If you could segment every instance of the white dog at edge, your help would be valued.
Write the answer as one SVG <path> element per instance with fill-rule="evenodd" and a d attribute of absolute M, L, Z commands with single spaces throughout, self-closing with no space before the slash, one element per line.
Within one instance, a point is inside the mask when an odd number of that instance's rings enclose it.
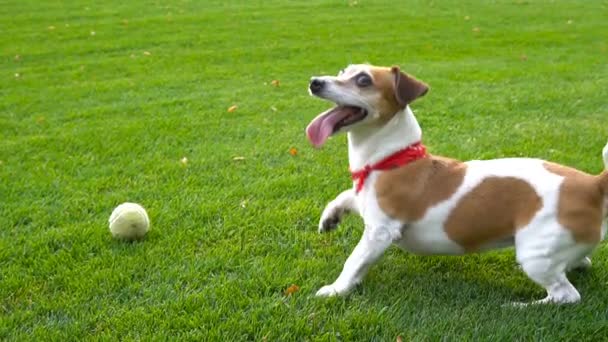
<path fill-rule="evenodd" d="M 608 170 L 596 176 L 561 165 L 537 159 L 513 158 L 464 162 L 428 154 L 421 140 L 421 128 L 409 107 L 410 103 L 428 91 L 427 85 L 404 73 L 397 67 L 390 68 L 367 65 L 350 65 L 336 76 L 312 77 L 309 88 L 312 95 L 334 102 L 336 106 L 318 115 L 308 126 L 306 132 L 312 144 L 318 148 L 333 134 L 347 131 L 350 169 L 353 177 L 353 188 L 344 191 L 326 206 L 320 219 L 319 232 L 325 232 L 336 228 L 345 213 L 357 213 L 363 218 L 365 226 L 362 238 L 346 261 L 341 273 L 333 283 L 318 290 L 317 296 L 345 295 L 356 286 L 392 243 L 404 250 L 419 254 L 444 254 L 459 255 L 515 245 L 516 259 L 530 279 L 547 290 L 546 298 L 531 303 L 574 303 L 580 301 L 580 294 L 565 276 L 570 269 L 591 266 L 589 254 L 604 237 L 607 228 L 608 198 Z M 604 164 L 608 169 L 608 144 L 603 151 Z"/>

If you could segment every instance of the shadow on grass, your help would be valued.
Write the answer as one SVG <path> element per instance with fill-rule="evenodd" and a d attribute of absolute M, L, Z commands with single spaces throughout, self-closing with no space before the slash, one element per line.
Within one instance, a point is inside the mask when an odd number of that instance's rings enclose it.
<path fill-rule="evenodd" d="M 387 300 L 387 304 L 398 299 L 415 302 L 424 301 L 436 301 L 446 305 L 491 305 L 500 306 L 514 302 L 529 302 L 546 297 L 545 290 L 528 278 L 518 266 L 514 259 L 513 251 L 508 251 L 454 257 L 444 256 L 434 256 L 396 255 L 403 252 L 392 253 L 383 262 L 370 272 L 369 276 L 355 292 L 365 295 L 369 292 L 381 292 L 380 297 Z M 593 270 L 575 270 L 568 273 L 568 278 L 583 296 L 587 289 L 594 286 L 587 283 L 593 280 L 592 274 Z"/>

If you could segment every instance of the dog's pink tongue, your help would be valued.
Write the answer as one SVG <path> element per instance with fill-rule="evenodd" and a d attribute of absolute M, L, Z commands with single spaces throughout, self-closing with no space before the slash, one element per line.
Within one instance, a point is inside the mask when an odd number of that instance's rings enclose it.
<path fill-rule="evenodd" d="M 333 132 L 336 124 L 350 114 L 347 111 L 343 110 L 339 107 L 336 107 L 320 114 L 307 126 L 306 131 L 307 136 L 310 142 L 317 148 L 322 146 Z"/>

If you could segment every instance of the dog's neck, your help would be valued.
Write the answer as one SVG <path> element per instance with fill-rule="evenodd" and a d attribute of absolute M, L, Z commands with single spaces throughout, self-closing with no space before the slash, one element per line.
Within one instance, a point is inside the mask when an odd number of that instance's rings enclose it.
<path fill-rule="evenodd" d="M 360 126 L 348 133 L 349 161 L 349 168 L 354 171 L 363 169 L 367 165 L 371 165 L 376 163 L 396 152 L 408 146 L 421 140 L 422 130 L 408 105 L 405 108 L 394 115 L 393 118 L 381 127 Z"/>

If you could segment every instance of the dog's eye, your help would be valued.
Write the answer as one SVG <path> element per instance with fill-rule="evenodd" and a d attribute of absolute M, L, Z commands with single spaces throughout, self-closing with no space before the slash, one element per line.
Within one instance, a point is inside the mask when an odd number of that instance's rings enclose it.
<path fill-rule="evenodd" d="M 357 86 L 362 87 L 366 87 L 371 85 L 372 84 L 372 80 L 370 76 L 364 73 L 362 73 L 356 76 L 356 82 Z"/>

